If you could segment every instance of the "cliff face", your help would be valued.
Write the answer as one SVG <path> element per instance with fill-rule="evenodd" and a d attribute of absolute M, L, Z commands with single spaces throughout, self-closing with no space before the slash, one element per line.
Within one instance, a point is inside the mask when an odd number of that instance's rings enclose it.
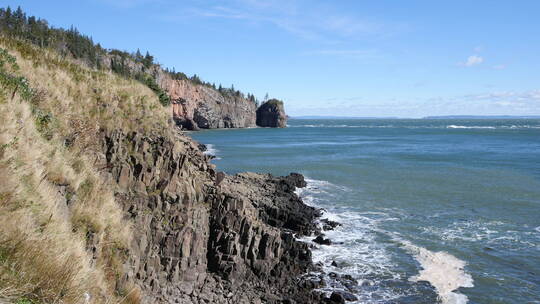
<path fill-rule="evenodd" d="M 291 300 L 300 303 L 312 303 L 320 301 L 321 295 L 312 292 L 312 283 L 299 277 L 312 268 L 311 253 L 307 244 L 296 240 L 294 234 L 307 235 L 318 229 L 313 222 L 319 215 L 319 211 L 303 204 L 294 192 L 295 188 L 306 186 L 302 176 L 294 174 L 281 178 L 251 173 L 229 176 L 219 174 L 193 141 L 183 136 L 176 136 L 173 141 L 160 137 L 149 137 L 134 133 L 111 132 L 103 135 L 104 154 L 102 166 L 109 168 L 110 179 L 118 184 L 117 200 L 121 202 L 127 216 L 134 224 L 135 229 L 123 280 L 136 282 L 142 289 L 142 299 L 144 303 L 278 303 Z"/>
<path fill-rule="evenodd" d="M 220 91 L 206 85 L 197 84 L 189 79 L 175 79 L 158 65 L 154 65 L 146 69 L 143 64 L 114 54 L 108 54 L 101 58 L 100 66 L 110 71 L 114 66 L 121 66 L 130 75 L 138 75 L 147 74 L 153 76 L 160 88 L 167 92 L 171 100 L 171 109 L 172 117 L 177 125 L 186 130 L 226 128 L 273 127 L 285 128 L 287 117 L 285 113 L 282 101 L 274 99 L 267 101 L 258 108 L 254 102 L 245 98 L 242 94 L 227 90 Z"/>
<path fill-rule="evenodd" d="M 271 99 L 260 106 L 257 110 L 256 114 L 257 118 L 256 120 L 256 124 L 261 127 L 267 127 L 282 128 L 286 127 L 287 117 L 284 110 L 283 102 L 279 100 L 275 99 Z"/>
<path fill-rule="evenodd" d="M 76 61 L 78 65 L 86 66 L 92 69 L 110 72 L 131 80 L 137 80 L 143 83 L 157 95 L 161 104 L 168 106 L 172 102 L 171 111 L 173 119 L 184 129 L 193 130 L 204 128 L 243 128 L 256 126 L 256 109 L 255 98 L 247 93 L 247 98 L 241 93 L 232 89 L 216 90 L 215 86 L 202 82 L 197 76 L 189 77 L 182 73 L 170 72 L 154 61 L 154 57 L 147 53 L 143 56 L 140 52 L 130 53 L 116 49 L 105 49 L 98 44 L 94 43 L 90 37 L 72 29 L 68 30 L 49 26 L 48 21 L 32 16 L 27 16 L 20 8 L 15 11 L 0 8 L 0 34 L 4 34 L 8 37 L 16 38 L 38 47 L 51 49 L 61 54 L 62 58 L 69 58 Z M 268 123 L 264 125 L 271 125 L 276 123 Z"/>
<path fill-rule="evenodd" d="M 281 177 L 251 173 L 229 176 L 217 171 L 193 140 L 178 132 L 158 98 L 146 85 L 102 70 L 94 70 L 51 52 L 0 35 L 0 55 L 21 66 L 1 67 L 10 79 L 23 79 L 29 90 L 18 87 L 0 91 L 0 162 L 0 302 L 87 303 L 319 303 L 323 296 L 313 290 L 320 285 L 303 275 L 314 269 L 308 244 L 294 238 L 320 231 L 314 222 L 321 212 L 304 204 L 294 192 L 295 188 L 306 186 L 303 177 L 297 174 Z"/>
<path fill-rule="evenodd" d="M 188 80 L 176 80 L 163 73 L 159 80 L 162 88 L 168 92 L 172 102 L 172 112 L 173 118 L 178 125 L 189 130 L 221 128 L 238 128 L 255 127 L 255 118 L 256 107 L 255 103 L 242 97 L 227 93 L 223 93 L 207 86 L 195 84 Z"/>
<path fill-rule="evenodd" d="M 191 130 L 225 128 L 246 128 L 259 126 L 264 127 L 286 127 L 287 117 L 284 110 L 283 102 L 275 99 L 269 100 L 258 108 L 254 102 L 245 98 L 242 94 L 238 94 L 227 90 L 220 91 L 208 86 L 197 84 L 190 80 L 184 79 L 173 79 L 171 75 L 156 64 L 147 70 L 142 64 L 128 59 L 124 59 L 116 55 L 110 54 L 102 58 L 101 66 L 107 69 L 111 69 L 113 65 L 122 65 L 131 75 L 142 74 L 148 74 L 155 78 L 158 84 L 169 96 L 171 100 L 171 110 L 173 121 L 184 130 Z"/>

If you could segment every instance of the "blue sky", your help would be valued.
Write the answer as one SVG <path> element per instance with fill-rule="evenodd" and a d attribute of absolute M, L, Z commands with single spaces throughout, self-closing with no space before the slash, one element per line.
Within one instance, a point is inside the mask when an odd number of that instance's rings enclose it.
<path fill-rule="evenodd" d="M 162 65 L 190 74 L 197 74 L 204 80 L 250 92 L 262 99 L 267 92 L 271 97 L 284 99 L 289 115 L 395 116 L 404 117 L 463 114 L 486 115 L 540 115 L 540 0 L 417 1 L 377 0 L 368 1 L 236 0 L 223 1 L 177 0 L 110 0 L 46 1 L 24 0 L 20 1 L 1 1 L 2 6 L 21 6 L 30 14 L 45 18 L 54 26 L 68 27 L 74 25 L 105 47 L 133 51 L 139 48 L 143 51 L 149 50 Z"/>

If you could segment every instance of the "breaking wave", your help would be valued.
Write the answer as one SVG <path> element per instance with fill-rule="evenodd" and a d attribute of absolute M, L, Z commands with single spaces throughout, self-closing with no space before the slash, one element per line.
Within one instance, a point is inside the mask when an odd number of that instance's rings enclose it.
<path fill-rule="evenodd" d="M 410 278 L 410 280 L 415 282 L 422 281 L 427 281 L 436 289 L 443 304 L 462 304 L 467 303 L 468 297 L 455 291 L 461 287 L 474 287 L 472 276 L 464 271 L 465 262 L 448 253 L 442 251 L 438 252 L 434 252 L 430 251 L 425 248 L 417 246 L 408 241 L 401 241 L 404 248 L 411 252 L 422 268 L 416 276 Z"/>
<path fill-rule="evenodd" d="M 342 284 L 327 274 L 336 273 L 349 275 L 358 280 L 358 285 L 355 293 L 358 298 L 357 303 L 388 303 L 419 292 L 420 287 L 412 285 L 408 288 L 391 288 L 392 284 L 421 284 L 421 280 L 429 282 L 443 304 L 460 304 L 467 303 L 467 297 L 454 291 L 461 287 L 473 287 L 472 277 L 464 271 L 465 262 L 445 252 L 432 252 L 402 239 L 399 234 L 381 229 L 381 224 L 390 221 L 399 221 L 399 219 L 386 212 L 357 212 L 345 208 L 329 205 L 333 198 L 337 198 L 334 194 L 350 190 L 345 187 L 339 186 L 326 181 L 306 179 L 308 186 L 304 188 L 299 188 L 296 192 L 306 204 L 325 210 L 321 219 L 327 219 L 341 223 L 336 229 L 323 232 L 334 243 L 329 246 L 314 244 L 313 255 L 313 261 L 321 266 L 326 274 L 324 280 L 326 286 L 320 290 L 328 294 L 336 290 L 346 290 Z M 393 258 L 391 247 L 397 244 L 416 259 L 421 268 L 416 276 L 409 278 L 403 272 L 396 270 L 397 266 Z M 380 242 L 379 237 L 383 234 L 395 242 Z M 310 243 L 313 237 L 302 239 Z"/>
<path fill-rule="evenodd" d="M 216 149 L 214 145 L 210 144 L 206 144 L 206 151 L 203 152 L 203 154 L 214 156 L 214 159 L 218 160 L 221 159 L 221 158 L 217 156 L 217 154 L 219 151 L 220 150 Z"/>

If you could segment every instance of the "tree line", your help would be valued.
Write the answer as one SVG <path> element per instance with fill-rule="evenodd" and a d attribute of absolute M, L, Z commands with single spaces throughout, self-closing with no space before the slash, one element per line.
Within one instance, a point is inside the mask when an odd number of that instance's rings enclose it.
<path fill-rule="evenodd" d="M 68 29 L 51 27 L 46 20 L 33 16 L 27 16 L 20 6 L 14 10 L 9 7 L 0 9 L 0 32 L 7 36 L 22 39 L 43 48 L 52 48 L 64 56 L 69 56 L 81 61 L 93 68 L 102 69 L 105 60 L 110 60 L 110 70 L 124 77 L 137 79 L 151 88 L 158 96 L 162 104 L 167 105 L 171 102 L 166 92 L 159 87 L 151 73 L 151 69 L 158 64 L 154 62 L 154 57 L 147 51 L 144 56 L 139 49 L 132 53 L 115 49 L 105 49 L 99 43 L 95 43 L 92 38 L 79 32 L 76 27 L 72 26 Z M 166 68 L 163 70 L 176 80 L 188 80 L 195 84 L 210 87 L 218 91 L 223 95 L 245 98 L 258 105 L 259 101 L 252 93 L 247 95 L 235 89 L 233 84 L 230 88 L 225 88 L 220 85 L 216 87 L 215 83 L 205 82 L 196 75 L 189 77 L 184 73 Z M 143 72 L 134 72 L 129 68 L 132 62 L 143 64 Z"/>

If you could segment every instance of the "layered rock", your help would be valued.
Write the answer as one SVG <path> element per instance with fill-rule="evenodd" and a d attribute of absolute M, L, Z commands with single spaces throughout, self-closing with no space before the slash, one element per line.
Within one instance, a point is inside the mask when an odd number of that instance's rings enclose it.
<path fill-rule="evenodd" d="M 282 101 L 275 99 L 271 99 L 266 102 L 260 106 L 257 110 L 256 115 L 256 122 L 257 126 L 263 127 L 267 127 L 282 128 L 286 127 L 287 120 L 287 116 L 285 113 L 283 103 Z"/>
<path fill-rule="evenodd" d="M 188 80 L 176 80 L 166 76 L 160 78 L 160 84 L 168 93 L 172 101 L 172 114 L 174 119 L 179 126 L 189 130 L 223 128 L 239 128 L 256 127 L 256 104 L 240 95 L 233 94 L 228 92 L 221 92 L 205 85 L 198 85 Z"/>
<path fill-rule="evenodd" d="M 314 220 L 319 216 L 319 211 L 304 204 L 294 192 L 295 188 L 306 186 L 302 176 L 295 174 L 285 177 L 247 173 L 229 177 L 217 171 L 193 141 L 186 137 L 175 135 L 169 139 L 161 137 L 147 137 L 134 133 L 106 132 L 103 136 L 104 155 L 101 160 L 103 168 L 108 168 L 108 177 L 118 185 L 117 198 L 122 204 L 128 218 L 133 222 L 135 234 L 130 249 L 123 280 L 136 282 L 141 289 L 143 303 L 302 303 L 319 303 L 323 297 L 313 290 L 313 284 L 301 277 L 312 268 L 311 253 L 307 244 L 296 240 L 295 235 L 308 235 L 317 230 Z"/>
<path fill-rule="evenodd" d="M 128 57 L 123 57 L 117 54 L 111 53 L 101 57 L 100 66 L 106 69 L 111 69 L 115 66 L 120 66 L 128 75 L 149 75 L 156 80 L 161 89 L 165 90 L 171 99 L 171 110 L 172 116 L 177 125 L 187 130 L 211 129 L 220 128 L 246 128 L 259 126 L 264 127 L 286 127 L 287 117 L 285 113 L 282 101 L 274 99 L 268 101 L 259 107 L 252 101 L 246 98 L 239 92 L 228 90 L 218 90 L 209 86 L 196 83 L 188 79 L 175 79 L 158 65 L 153 65 L 147 68 L 142 63 L 134 61 Z"/>
<path fill-rule="evenodd" d="M 196 83 L 188 79 L 175 79 L 158 65 L 153 65 L 146 68 L 142 63 L 133 61 L 130 57 L 123 57 L 117 54 L 110 53 L 100 58 L 100 67 L 111 70 L 115 66 L 120 66 L 128 75 L 148 75 L 155 79 L 160 88 L 166 91 L 171 99 L 172 116 L 176 123 L 184 129 L 190 130 L 224 128 L 247 128 L 256 126 L 256 114 L 257 106 L 254 102 L 244 97 L 242 93 L 226 89 L 221 91 L 209 86 Z"/>

